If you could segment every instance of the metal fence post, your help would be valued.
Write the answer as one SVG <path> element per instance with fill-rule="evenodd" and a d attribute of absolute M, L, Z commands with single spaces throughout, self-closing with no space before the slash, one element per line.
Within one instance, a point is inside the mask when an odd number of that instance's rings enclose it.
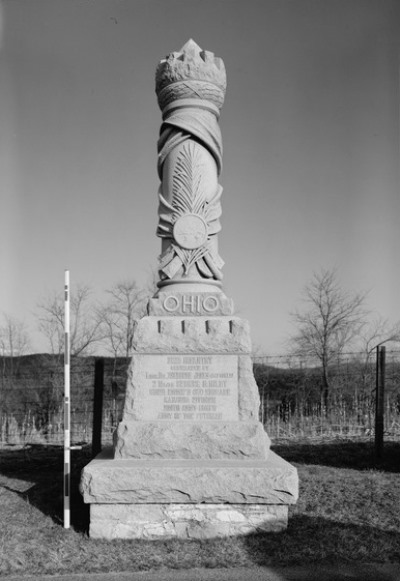
<path fill-rule="evenodd" d="M 375 420 L 375 457 L 377 461 L 382 460 L 384 439 L 384 400 L 385 378 L 385 372 L 386 350 L 385 346 L 377 346 L 376 375 L 376 397 Z"/>
<path fill-rule="evenodd" d="M 103 404 L 104 373 L 104 359 L 100 358 L 95 360 L 94 390 L 93 413 L 92 451 L 92 455 L 93 457 L 100 453 L 102 448 L 102 426 Z"/>

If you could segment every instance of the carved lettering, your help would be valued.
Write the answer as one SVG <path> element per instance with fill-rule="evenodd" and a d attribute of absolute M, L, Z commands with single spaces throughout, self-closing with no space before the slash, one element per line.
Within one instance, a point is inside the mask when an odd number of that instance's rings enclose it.
<path fill-rule="evenodd" d="M 176 296 L 171 294 L 166 296 L 163 300 L 163 307 L 168 313 L 183 314 L 181 315 L 190 314 L 195 314 L 199 315 L 209 313 L 215 313 L 222 308 L 220 300 L 216 295 L 207 295 L 203 296 L 199 294 L 184 294 Z"/>
<path fill-rule="evenodd" d="M 164 300 L 163 305 L 166 311 L 170 312 L 174 312 L 178 309 L 180 305 L 178 300 L 176 296 L 172 295 L 168 295 Z"/>
<path fill-rule="evenodd" d="M 186 307 L 188 307 L 190 313 L 195 313 L 196 311 L 196 297 L 193 295 L 184 295 L 182 298 L 182 308 L 183 312 L 186 312 Z"/>
<path fill-rule="evenodd" d="M 203 302 L 203 308 L 208 312 L 214 312 L 218 309 L 219 305 L 219 302 L 216 297 L 212 295 L 207 295 L 209 296 L 206 296 Z"/>
<path fill-rule="evenodd" d="M 238 359 L 236 355 L 205 355 L 201 354 L 179 355 L 162 355 L 151 354 L 143 356 L 142 360 L 144 397 L 143 404 L 143 419 L 190 421 L 234 420 L 238 420 Z"/>

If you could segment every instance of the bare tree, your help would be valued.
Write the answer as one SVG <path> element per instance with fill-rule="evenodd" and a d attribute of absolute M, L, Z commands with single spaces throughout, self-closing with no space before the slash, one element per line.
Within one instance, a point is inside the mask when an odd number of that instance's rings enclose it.
<path fill-rule="evenodd" d="M 70 322 L 71 326 L 70 337 L 70 347 L 72 356 L 86 355 L 90 354 L 94 344 L 101 340 L 100 327 L 100 322 L 96 315 L 96 311 L 90 300 L 91 295 L 91 291 L 89 287 L 82 285 L 78 285 L 71 293 L 70 309 L 71 313 Z M 62 295 L 58 294 L 54 295 L 44 300 L 39 306 L 40 311 L 39 322 L 39 329 L 47 337 L 52 354 L 61 355 L 64 350 L 64 300 Z"/>
<path fill-rule="evenodd" d="M 2 371 L 3 383 L 6 375 L 12 378 L 17 369 L 16 368 L 19 362 L 18 357 L 26 354 L 30 347 L 30 339 L 25 324 L 17 318 L 5 314 L 3 317 L 3 323 L 0 328 L 0 354 L 2 358 Z"/>
<path fill-rule="evenodd" d="M 137 320 L 144 315 L 147 301 L 151 293 L 150 288 L 140 288 L 134 280 L 125 280 L 116 284 L 111 288 L 107 292 L 109 299 L 108 303 L 98 309 L 98 317 L 101 322 L 103 338 L 103 342 L 108 350 L 116 357 L 129 357 L 132 351 L 134 330 Z"/>
<path fill-rule="evenodd" d="M 396 342 L 400 341 L 400 321 L 392 325 L 385 319 L 377 315 L 373 320 L 362 327 L 360 334 L 362 349 L 366 356 L 366 358 L 369 358 L 376 347 L 388 342 Z"/>
<path fill-rule="evenodd" d="M 321 398 L 327 410 L 329 404 L 330 382 L 330 367 L 332 363 L 351 343 L 365 323 L 366 311 L 364 307 L 366 294 L 360 293 L 352 294 L 340 288 L 335 270 L 322 270 L 315 274 L 309 284 L 305 287 L 304 292 L 305 310 L 293 312 L 292 317 L 298 331 L 291 340 L 294 353 L 299 356 L 315 359 L 320 362 L 322 371 L 322 379 Z"/>
<path fill-rule="evenodd" d="M 0 343 L 1 355 L 13 357 L 26 354 L 30 346 L 30 340 L 24 323 L 17 318 L 7 315 L 3 315 L 4 322 L 0 329 Z"/>
<path fill-rule="evenodd" d="M 362 359 L 361 366 L 362 364 L 361 375 L 363 385 L 366 386 L 368 382 L 369 371 L 371 367 L 371 359 L 376 347 L 389 342 L 400 342 L 400 322 L 391 325 L 387 320 L 378 315 L 371 321 L 362 326 L 359 337 L 361 345 Z"/>

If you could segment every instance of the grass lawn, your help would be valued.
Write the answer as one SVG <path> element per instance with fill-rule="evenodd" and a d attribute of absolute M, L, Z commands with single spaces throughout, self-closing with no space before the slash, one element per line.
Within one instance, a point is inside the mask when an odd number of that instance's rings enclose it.
<path fill-rule="evenodd" d="M 134 571 L 161 568 L 226 567 L 303 564 L 316 561 L 400 562 L 400 443 L 390 442 L 385 444 L 384 461 L 374 469 L 371 442 L 338 441 L 324 442 L 275 442 L 273 449 L 298 468 L 300 480 L 300 497 L 296 506 L 290 508 L 289 527 L 284 533 L 254 535 L 239 538 L 203 541 L 103 541 L 90 539 L 87 535 L 89 511 L 82 502 L 78 489 L 80 470 L 90 459 L 90 448 L 72 452 L 73 457 L 71 530 L 65 531 L 62 525 L 62 511 L 63 449 L 58 447 L 36 445 L 22 449 L 11 448 L 0 450 L 0 575 L 20 573 L 33 574 L 80 572 Z"/>

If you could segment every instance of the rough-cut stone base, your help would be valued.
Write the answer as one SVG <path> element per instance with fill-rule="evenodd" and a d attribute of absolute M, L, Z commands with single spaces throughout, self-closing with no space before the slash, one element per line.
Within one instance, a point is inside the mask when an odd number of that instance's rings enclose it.
<path fill-rule="evenodd" d="M 265 460 L 268 456 L 270 441 L 260 422 L 250 421 L 212 422 L 194 422 L 152 421 L 142 422 L 126 420 L 120 423 L 118 428 L 114 435 L 115 442 L 114 459 L 158 459 L 234 459 Z"/>
<path fill-rule="evenodd" d="M 92 504 L 90 510 L 90 534 L 91 538 L 114 539 L 144 539 L 151 540 L 176 538 L 187 539 L 206 539 L 220 537 L 236 536 L 259 532 L 278 532 L 284 530 L 287 526 L 288 507 L 285 505 L 235 504 L 100 504 Z"/>
<path fill-rule="evenodd" d="M 112 455 L 105 450 L 83 469 L 80 487 L 85 503 L 96 504 L 195 504 L 217 504 L 221 503 L 244 504 L 288 505 L 296 502 L 298 493 L 298 478 L 297 469 L 271 451 L 266 460 L 180 460 L 172 459 L 158 460 L 112 459 Z"/>

